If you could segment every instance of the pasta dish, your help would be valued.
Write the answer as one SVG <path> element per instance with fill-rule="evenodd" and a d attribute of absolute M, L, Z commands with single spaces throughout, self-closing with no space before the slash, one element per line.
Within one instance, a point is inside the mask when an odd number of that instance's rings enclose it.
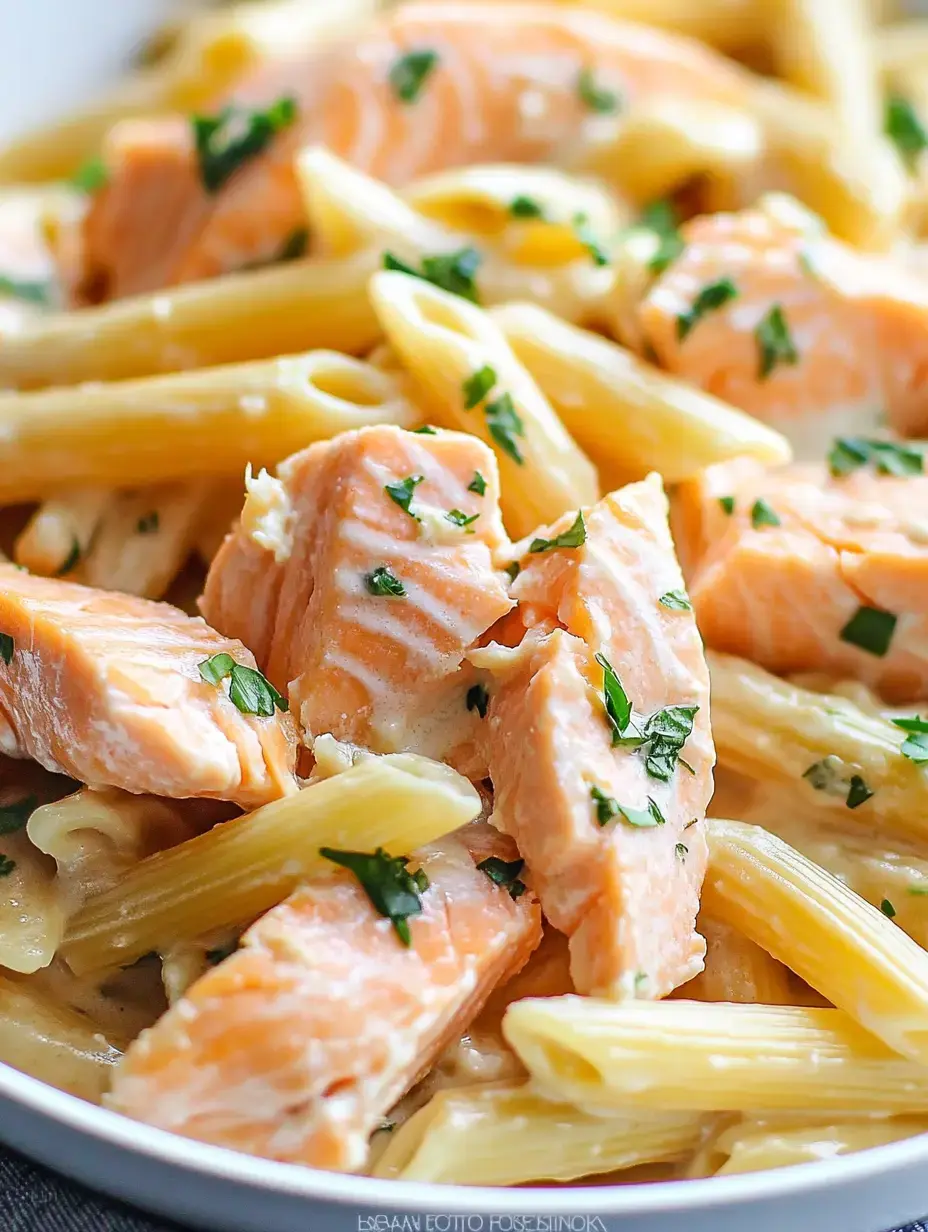
<path fill-rule="evenodd" d="M 204 9 L 161 33 L 117 92 L 0 152 L 0 1060 L 82 1098 L 183 1136 L 283 1162 L 358 1174 L 456 1184 L 613 1183 L 738 1173 L 831 1157 L 928 1132 L 928 472 L 928 25 L 866 0 L 410 0 L 274 0 Z"/>

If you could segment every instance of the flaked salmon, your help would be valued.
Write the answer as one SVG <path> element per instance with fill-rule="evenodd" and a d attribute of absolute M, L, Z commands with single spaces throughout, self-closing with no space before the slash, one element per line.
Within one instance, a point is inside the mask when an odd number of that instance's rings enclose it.
<path fill-rule="evenodd" d="M 424 173 L 480 162 L 548 162 L 577 164 L 635 99 L 650 93 L 741 102 L 748 88 L 745 75 L 731 62 L 688 39 L 578 8 L 500 3 L 440 4 L 407 4 L 375 20 L 359 37 L 263 66 L 228 99 L 216 101 L 215 115 L 225 103 L 268 117 L 263 122 L 239 114 L 208 139 L 185 120 L 125 121 L 113 129 L 103 150 L 110 180 L 94 199 L 85 231 L 84 289 L 97 298 L 118 297 L 227 272 L 252 262 L 272 259 L 305 222 L 293 167 L 294 153 L 303 145 L 321 144 L 359 168 L 391 184 L 403 184 Z M 293 100 L 294 109 L 272 110 L 280 100 Z"/>
<path fill-rule="evenodd" d="M 508 867 L 516 855 L 511 843 L 478 823 L 418 852 L 410 867 L 420 867 L 429 886 L 421 892 L 421 912 L 408 921 L 411 945 L 404 947 L 390 920 L 380 915 L 353 874 L 307 883 L 245 932 L 241 949 L 200 979 L 168 1013 L 131 1046 L 116 1074 L 108 1106 L 165 1129 L 265 1157 L 344 1171 L 363 1167 L 369 1137 L 395 1102 L 428 1070 L 443 1048 L 467 1027 L 494 988 L 521 968 L 542 938 L 540 910 L 532 891 L 478 867 L 490 853 Z"/>
<path fill-rule="evenodd" d="M 801 456 L 817 457 L 837 432 L 871 432 L 883 410 L 897 430 L 910 436 L 928 432 L 923 378 L 928 360 L 928 283 L 906 270 L 901 260 L 858 251 L 828 235 L 803 211 L 776 198 L 756 209 L 696 217 L 681 228 L 684 250 L 650 286 L 638 305 L 637 316 L 643 337 L 663 367 L 703 389 L 773 425 L 790 437 Z"/>
<path fill-rule="evenodd" d="M 257 806 L 297 789 L 292 772 L 293 740 L 277 712 L 261 718 L 267 685 L 255 681 L 254 658 L 244 646 L 169 605 L 34 576 L 9 564 L 0 568 L 0 749 L 13 757 L 32 757 L 43 765 L 94 787 L 120 787 L 130 792 L 169 797 L 208 797 L 233 801 L 245 807 Z M 228 684 L 205 679 L 199 667 L 216 656 L 229 656 Z M 240 666 L 232 676 L 231 661 Z"/>
<path fill-rule="evenodd" d="M 709 467 L 698 480 L 681 486 L 675 499 L 674 526 L 699 626 L 708 646 L 740 655 L 778 674 L 812 671 L 859 680 L 896 704 L 928 697 L 928 478 L 921 473 L 920 453 L 905 445 L 851 438 L 835 443 L 830 465 L 796 465 L 770 473 L 747 459 Z M 916 474 L 883 474 L 881 467 L 918 467 Z"/>
<path fill-rule="evenodd" d="M 211 625 L 251 646 L 261 667 L 280 690 L 286 690 L 306 741 L 322 733 L 381 752 L 414 751 L 469 768 L 482 719 L 475 674 L 464 661 L 465 651 L 514 606 L 493 557 L 508 546 L 499 511 L 499 484 L 494 454 L 477 438 L 453 432 L 422 434 L 377 425 L 313 445 L 281 464 L 277 480 L 264 475 L 252 484 L 239 525 L 226 540 L 210 570 L 200 608 Z"/>
<path fill-rule="evenodd" d="M 578 992 L 609 997 L 660 997 L 701 970 L 705 944 L 694 928 L 706 861 L 706 845 L 700 826 L 712 789 L 713 750 L 708 714 L 708 673 L 667 526 L 667 503 L 658 476 L 610 494 L 579 517 L 569 515 L 522 546 L 522 568 L 511 589 L 530 628 L 516 650 L 492 646 L 469 656 L 490 676 L 488 718 L 489 767 L 495 790 L 493 824 L 514 837 L 532 875 L 548 920 L 570 936 L 571 975 Z"/>

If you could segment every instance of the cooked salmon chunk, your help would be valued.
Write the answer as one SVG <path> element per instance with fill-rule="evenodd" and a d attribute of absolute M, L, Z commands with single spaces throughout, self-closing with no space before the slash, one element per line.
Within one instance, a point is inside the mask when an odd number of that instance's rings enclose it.
<path fill-rule="evenodd" d="M 85 281 L 113 298 L 219 274 L 274 256 L 305 221 L 293 168 L 295 150 L 317 143 L 377 178 L 400 186 L 427 172 L 484 162 L 574 162 L 615 123 L 613 116 L 637 97 L 654 93 L 740 102 L 747 90 L 744 76 L 732 63 L 689 40 L 592 12 L 554 5 L 421 3 L 405 5 L 376 19 L 358 38 L 264 65 L 228 99 L 216 101 L 214 116 L 229 102 L 240 110 L 210 136 L 201 131 L 200 150 L 188 121 L 125 121 L 104 150 L 111 178 L 95 198 L 85 232 Z M 259 130 L 271 128 L 273 137 L 262 145 Z M 296 107 L 273 110 L 281 100 L 292 100 Z M 160 250 L 150 235 L 166 238 Z"/>
<path fill-rule="evenodd" d="M 664 368 L 784 431 L 802 456 L 817 457 L 836 432 L 871 431 L 884 410 L 897 430 L 910 436 L 928 432 L 928 407 L 924 395 L 924 374 L 928 360 L 928 284 L 892 258 L 857 251 L 824 233 L 798 207 L 792 211 L 778 198 L 763 208 L 698 217 L 681 227 L 685 250 L 650 287 L 637 309 L 642 334 Z"/>
<path fill-rule="evenodd" d="M 431 1066 L 436 1057 L 475 1018 L 491 991 L 521 968 L 542 938 L 541 917 L 535 896 L 511 876 L 514 847 L 479 823 L 418 852 L 409 868 L 421 868 L 428 885 L 421 894 L 421 913 L 408 920 L 410 945 L 405 947 L 391 920 L 380 915 L 353 874 L 345 873 L 304 885 L 245 932 L 241 949 L 200 979 L 166 1015 L 132 1045 L 117 1072 L 108 1106 L 176 1133 L 270 1158 L 343 1171 L 358 1170 L 365 1162 L 368 1138 L 392 1106 Z M 479 867 L 490 851 L 501 864 Z"/>
<path fill-rule="evenodd" d="M 169 605 L 91 589 L 64 581 L 37 577 L 10 565 L 0 567 L 0 746 L 10 756 L 34 758 L 50 770 L 61 772 L 94 787 L 116 786 L 134 793 L 171 797 L 205 797 L 231 800 L 245 807 L 257 806 L 297 789 L 292 773 L 293 742 L 279 713 L 261 718 L 250 699 L 254 683 L 254 658 L 246 648 Z M 240 668 L 236 676 L 214 684 L 203 677 L 198 666 L 218 655 L 230 656 Z"/>
<path fill-rule="evenodd" d="M 423 435 L 379 425 L 314 445 L 282 463 L 277 481 L 264 476 L 252 488 L 239 525 L 224 543 L 210 570 L 200 607 L 211 625 L 253 647 L 260 666 L 281 691 L 286 690 L 306 741 L 323 733 L 382 752 L 412 751 L 450 760 L 462 769 L 482 720 L 472 693 L 475 675 L 463 661 L 466 650 L 514 606 L 492 557 L 508 545 L 499 512 L 497 468 L 492 452 L 478 438 L 451 432 Z"/>
<path fill-rule="evenodd" d="M 823 465 L 798 465 L 769 473 L 748 460 L 708 468 L 699 480 L 680 487 L 675 508 L 675 528 L 690 582 L 690 594 L 706 645 L 748 658 L 775 673 L 816 671 L 859 680 L 896 704 L 928 697 L 928 477 L 922 474 L 899 476 L 879 473 L 879 451 L 907 448 L 884 443 L 872 461 L 861 463 L 869 443 L 851 438 L 832 455 L 836 468 L 856 467 L 851 473 L 834 475 Z"/>
<path fill-rule="evenodd" d="M 547 918 L 570 937 L 571 974 L 578 992 L 615 998 L 662 996 L 701 971 L 704 943 L 694 929 L 707 851 L 700 825 L 712 790 L 713 749 L 709 725 L 707 668 L 667 527 L 667 504 L 657 475 L 609 495 L 571 524 L 571 515 L 523 546 L 522 570 L 512 587 L 525 619 L 535 623 L 516 650 L 492 646 L 470 655 L 490 677 L 488 721 L 489 767 L 495 790 L 493 824 L 513 836 L 530 870 Z M 552 546 L 565 534 L 574 546 Z"/>

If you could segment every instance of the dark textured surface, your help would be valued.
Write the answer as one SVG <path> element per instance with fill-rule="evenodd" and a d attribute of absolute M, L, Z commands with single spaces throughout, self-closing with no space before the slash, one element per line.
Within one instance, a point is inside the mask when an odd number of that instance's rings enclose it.
<path fill-rule="evenodd" d="M 100 1197 L 83 1187 L 65 1180 L 12 1152 L 0 1149 L 0 1232 L 186 1232 L 181 1226 L 148 1217 L 125 1206 Z M 928 1232 L 928 1222 L 915 1224 L 892 1232 Z"/>

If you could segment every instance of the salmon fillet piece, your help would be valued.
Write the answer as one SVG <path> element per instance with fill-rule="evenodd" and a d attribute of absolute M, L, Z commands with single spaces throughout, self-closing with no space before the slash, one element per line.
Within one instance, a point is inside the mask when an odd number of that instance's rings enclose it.
<path fill-rule="evenodd" d="M 922 474 L 899 476 L 876 474 L 869 466 L 835 477 L 822 465 L 795 465 L 770 473 L 747 459 L 708 468 L 698 480 L 681 486 L 675 500 L 674 525 L 689 578 L 691 597 L 706 645 L 750 659 L 775 673 L 814 671 L 859 680 L 894 704 L 928 697 L 928 477 Z"/>
<path fill-rule="evenodd" d="M 480 777 L 472 748 L 483 720 L 470 694 L 477 677 L 464 660 L 465 651 L 514 606 L 493 557 L 508 546 L 499 511 L 497 467 L 493 453 L 478 438 L 453 432 L 420 435 L 387 425 L 361 429 L 312 446 L 281 464 L 277 481 L 264 476 L 252 488 L 239 525 L 224 542 L 208 574 L 200 609 L 211 625 L 251 646 L 260 665 L 279 689 L 287 691 L 306 743 L 322 733 L 381 752 L 413 751 L 448 761 Z"/>
<path fill-rule="evenodd" d="M 0 566 L 0 747 L 9 756 L 33 758 L 44 766 L 95 787 L 116 786 L 133 793 L 172 797 L 206 797 L 229 800 L 250 808 L 297 790 L 293 774 L 294 743 L 289 726 L 277 713 L 267 719 L 238 710 L 223 686 L 203 680 L 197 665 L 218 654 L 227 654 L 244 667 L 254 668 L 254 658 L 244 646 L 215 632 L 202 621 L 168 605 L 34 576 L 11 565 Z"/>
<path fill-rule="evenodd" d="M 570 937 L 571 975 L 578 992 L 614 998 L 663 996 L 701 970 L 705 945 L 694 928 L 707 853 L 700 825 L 712 791 L 713 748 L 709 725 L 707 668 L 693 616 L 687 606 L 667 524 L 667 502 L 657 475 L 608 495 L 585 514 L 585 541 L 580 545 L 527 554 L 512 589 L 530 629 L 516 650 L 492 646 L 469 656 L 491 676 L 488 718 L 489 767 L 495 790 L 493 824 L 513 837 L 526 861 L 548 920 Z M 604 706 L 604 679 L 612 670 L 635 710 L 620 734 Z M 683 734 L 670 757 L 659 733 L 683 719 Z M 564 533 L 572 514 L 538 537 Z"/>
<path fill-rule="evenodd" d="M 191 126 L 169 117 L 158 124 L 130 120 L 120 125 L 104 153 L 111 170 L 109 183 L 95 198 L 85 232 L 85 281 L 112 298 L 214 276 L 272 256 L 305 221 L 293 168 L 295 150 L 316 143 L 372 175 L 396 186 L 444 168 L 490 162 L 577 162 L 608 125 L 611 112 L 653 92 L 739 102 L 747 95 L 747 77 L 736 66 L 694 41 L 577 8 L 550 4 L 408 4 L 377 19 L 356 38 L 262 66 L 227 99 L 217 100 L 213 115 L 226 103 L 263 111 L 283 96 L 295 99 L 299 116 L 259 155 L 251 158 L 214 194 L 202 186 Z M 149 240 L 152 234 L 170 238 L 162 252 Z"/>
<path fill-rule="evenodd" d="M 857 251 L 815 227 L 801 209 L 790 212 L 776 199 L 768 207 L 697 217 L 680 228 L 686 248 L 651 286 L 638 305 L 637 317 L 643 335 L 665 369 L 773 425 L 790 437 L 800 456 L 819 457 L 829 439 L 839 432 L 872 431 L 879 412 L 885 410 L 897 431 L 912 436 L 928 431 L 928 409 L 924 396 L 925 373 L 928 368 L 928 284 L 891 257 Z"/>
<path fill-rule="evenodd" d="M 415 859 L 430 883 L 421 898 L 422 912 L 410 920 L 411 945 L 406 949 L 352 874 L 307 883 L 245 932 L 241 949 L 201 978 L 169 1012 L 131 1046 L 117 1070 L 108 1106 L 176 1133 L 265 1157 L 342 1171 L 359 1170 L 365 1163 L 368 1139 L 394 1103 L 428 1070 L 441 1051 L 467 1027 L 494 988 L 522 967 L 543 936 L 540 909 L 530 890 L 515 899 L 476 865 L 490 851 L 509 862 L 516 853 L 507 841 L 478 823 L 417 852 Z"/>

